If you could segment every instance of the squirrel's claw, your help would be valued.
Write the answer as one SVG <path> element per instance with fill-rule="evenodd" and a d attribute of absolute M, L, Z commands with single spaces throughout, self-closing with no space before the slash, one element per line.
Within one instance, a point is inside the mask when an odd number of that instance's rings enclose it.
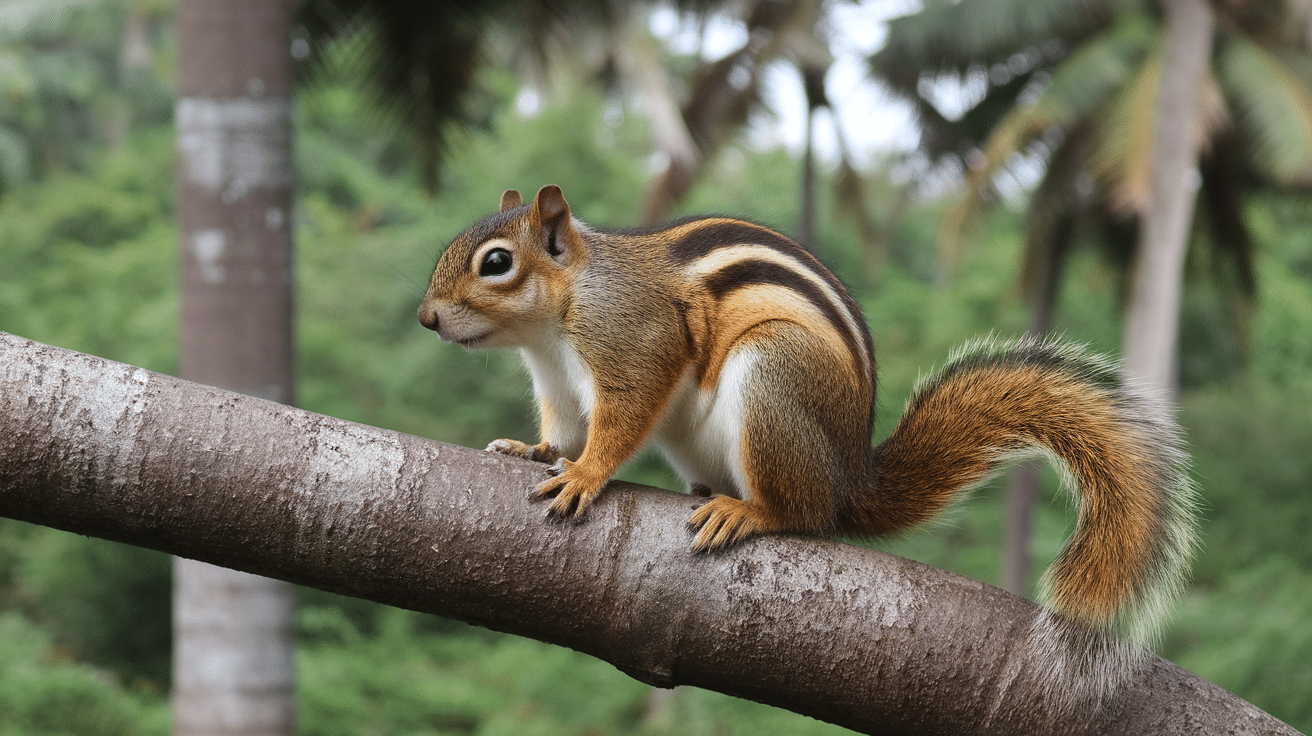
<path fill-rule="evenodd" d="M 693 542 L 693 551 L 699 553 L 725 548 L 739 542 L 748 537 L 768 530 L 765 520 L 756 504 L 727 496 L 719 496 L 696 509 L 686 524 L 689 529 L 697 532 Z"/>
<path fill-rule="evenodd" d="M 557 518 L 580 519 L 609 479 L 592 477 L 576 463 L 560 457 L 546 470 L 553 477 L 539 484 L 534 490 L 532 496 L 537 499 L 554 497 L 548 509 L 548 515 Z"/>
<path fill-rule="evenodd" d="M 562 458 L 556 447 L 545 441 L 535 445 L 529 445 L 521 441 L 503 438 L 495 440 L 487 445 L 484 450 L 545 463 L 554 463 Z"/>

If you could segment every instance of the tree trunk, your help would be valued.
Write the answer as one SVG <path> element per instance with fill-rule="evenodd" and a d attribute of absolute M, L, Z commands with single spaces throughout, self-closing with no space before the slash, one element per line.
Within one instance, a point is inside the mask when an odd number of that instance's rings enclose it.
<path fill-rule="evenodd" d="M 747 119 L 759 96 L 759 76 L 765 64 L 785 52 L 794 53 L 807 45 L 820 18 L 824 3 L 820 0 L 781 2 L 777 0 L 752 0 L 738 7 L 749 36 L 743 46 L 714 62 L 702 64 L 694 74 L 681 113 L 687 136 L 696 144 L 696 155 L 690 158 L 672 150 L 667 170 L 653 178 L 645 197 L 643 219 L 647 224 L 663 221 L 701 177 L 707 164 Z"/>
<path fill-rule="evenodd" d="M 1041 462 L 1027 460 L 1012 472 L 1006 500 L 1002 562 L 1002 588 L 1014 594 L 1028 597 L 1030 593 L 1030 553 L 1034 511 L 1041 493 Z M 1047 247 L 1039 248 L 1031 292 L 1031 324 L 1029 330 L 1032 335 L 1045 336 L 1051 331 L 1065 258 L 1075 234 L 1075 219 L 1065 215 L 1053 230 Z"/>
<path fill-rule="evenodd" d="M 818 110 L 829 105 L 825 87 L 825 77 L 831 60 L 826 57 L 821 64 L 799 63 L 798 68 L 803 85 L 806 103 L 805 139 L 801 165 L 799 221 L 797 229 L 797 240 L 814 254 L 819 255 L 815 221 L 815 211 L 817 198 L 814 154 L 815 120 Z"/>
<path fill-rule="evenodd" d="M 290 46 L 292 4 L 286 0 L 181 0 L 179 7 L 178 192 L 182 239 L 182 288 L 181 373 L 188 379 L 284 403 L 292 402 L 292 288 L 290 231 L 293 178 L 290 113 L 292 85 Z M 286 736 L 294 731 L 293 654 L 295 587 L 287 583 L 180 558 L 175 561 L 173 701 L 175 735 Z"/>
<path fill-rule="evenodd" d="M 800 196 L 799 216 L 796 237 L 797 241 L 814 254 L 818 254 L 815 233 L 815 218 L 814 214 L 816 194 L 815 187 L 814 142 L 813 138 L 814 132 L 815 109 L 808 109 L 805 130 L 805 140 L 801 164 L 801 169 L 799 186 Z"/>
<path fill-rule="evenodd" d="M 1152 179 L 1148 211 L 1142 216 L 1124 339 L 1125 370 L 1148 385 L 1173 396 L 1176 388 L 1179 320 L 1184 265 L 1196 192 L 1193 176 L 1203 135 L 1201 92 L 1210 57 L 1215 20 L 1208 0 L 1168 0 L 1162 4 L 1165 12 L 1165 49 L 1153 132 Z"/>
<path fill-rule="evenodd" d="M 552 642 L 603 658 L 637 679 L 663 687 L 694 685 L 771 704 L 871 734 L 1254 734 L 1293 735 L 1295 731 L 1233 695 L 1151 654 L 1104 708 L 1063 708 L 1064 683 L 1077 672 L 1053 670 L 1051 643 L 1035 633 L 1036 606 L 990 586 L 888 554 L 832 541 L 775 534 L 715 554 L 692 555 L 686 523 L 693 501 L 683 494 L 612 482 L 580 523 L 553 523 L 526 491 L 548 475 L 543 464 L 456 447 L 311 413 L 0 334 L 0 515 L 120 541 Z"/>
<path fill-rule="evenodd" d="M 1034 511 L 1042 490 L 1040 470 L 1041 466 L 1038 461 L 1027 461 L 1017 466 L 1011 473 L 1005 505 L 1005 525 L 1003 545 L 1001 587 L 1016 595 L 1028 597 L 1030 593 L 1029 564 Z"/>

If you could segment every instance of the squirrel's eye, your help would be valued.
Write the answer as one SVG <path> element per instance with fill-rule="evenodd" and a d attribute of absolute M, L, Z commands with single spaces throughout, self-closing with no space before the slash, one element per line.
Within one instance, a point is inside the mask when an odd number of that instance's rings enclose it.
<path fill-rule="evenodd" d="M 484 257 L 480 266 L 479 276 L 495 276 L 504 274 L 510 270 L 512 265 L 512 257 L 509 251 L 500 248 L 496 248 L 488 252 Z"/>

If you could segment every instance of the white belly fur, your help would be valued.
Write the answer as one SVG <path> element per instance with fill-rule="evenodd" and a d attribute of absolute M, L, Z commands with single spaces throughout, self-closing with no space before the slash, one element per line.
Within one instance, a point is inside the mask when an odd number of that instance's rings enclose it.
<path fill-rule="evenodd" d="M 678 385 L 657 430 L 655 441 L 675 470 L 690 486 L 697 483 L 705 484 L 714 492 L 750 500 L 750 488 L 743 460 L 742 427 L 745 393 L 757 359 L 752 351 L 740 348 L 734 351 L 725 362 L 716 385 L 707 391 L 700 390 L 691 374 L 685 375 Z"/>
<path fill-rule="evenodd" d="M 673 468 L 689 486 L 700 483 L 716 492 L 750 500 L 750 490 L 742 455 L 742 423 L 745 394 L 757 358 L 751 350 L 739 348 L 732 353 L 723 365 L 717 385 L 708 390 L 700 390 L 691 372 L 685 374 L 678 384 L 655 431 L 654 440 Z M 595 404 L 595 389 L 591 372 L 576 351 L 564 339 L 522 348 L 520 352 L 532 379 L 536 396 L 545 397 L 556 413 L 552 436 L 542 438 L 554 444 L 567 458 L 577 459 L 585 446 L 590 416 Z"/>
<path fill-rule="evenodd" d="M 532 379 L 536 396 L 544 398 L 553 407 L 555 421 L 551 429 L 552 436 L 541 438 L 553 444 L 565 457 L 577 460 L 585 446 L 590 415 L 595 405 L 595 390 L 591 372 L 576 351 L 563 338 L 524 348 L 519 351 Z"/>

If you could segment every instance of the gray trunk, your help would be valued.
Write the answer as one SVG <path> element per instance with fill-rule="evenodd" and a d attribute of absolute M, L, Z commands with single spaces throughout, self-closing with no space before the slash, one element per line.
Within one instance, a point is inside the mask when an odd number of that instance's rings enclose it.
<path fill-rule="evenodd" d="M 291 231 L 293 173 L 290 143 L 291 67 L 289 49 L 291 5 L 281 0 L 182 0 L 179 7 L 178 192 L 182 239 L 182 290 L 181 373 L 187 379 L 284 403 L 293 401 Z M 175 561 L 173 703 L 175 735 L 283 736 L 294 731 L 293 650 L 295 587 L 286 583 L 179 558 Z"/>
<path fill-rule="evenodd" d="M 1041 474 L 1042 464 L 1038 461 L 1028 461 L 1015 468 L 1011 475 L 1006 499 L 1001 580 L 1003 589 L 1020 596 L 1030 597 L 1030 556 L 1034 511 L 1042 491 Z M 1043 337 L 1051 332 L 1063 263 L 1068 246 L 1062 245 L 1074 237 L 1074 219 L 1066 218 L 1063 225 L 1056 229 L 1048 245 L 1039 251 L 1034 291 L 1032 297 L 1030 334 Z"/>
<path fill-rule="evenodd" d="M 1196 192 L 1194 171 L 1203 132 L 1200 108 L 1200 95 L 1211 51 L 1215 17 L 1207 0 L 1172 0 L 1163 3 L 1165 14 L 1165 50 L 1153 137 L 1153 173 L 1148 210 L 1142 218 L 1124 339 L 1124 352 L 1127 371 L 1154 388 L 1174 394 L 1176 383 L 1176 361 L 1183 272 Z"/>

